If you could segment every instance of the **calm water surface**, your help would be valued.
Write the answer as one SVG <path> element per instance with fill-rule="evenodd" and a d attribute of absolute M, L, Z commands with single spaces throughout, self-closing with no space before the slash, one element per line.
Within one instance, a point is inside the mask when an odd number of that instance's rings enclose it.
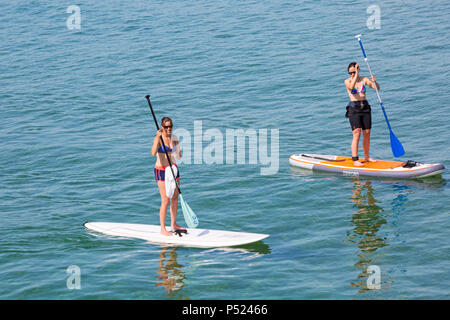
<path fill-rule="evenodd" d="M 382 87 L 381 94 L 394 132 L 407 150 L 402 159 L 450 165 L 448 137 L 449 91 L 445 89 L 449 76 L 449 2 L 389 1 L 380 4 L 380 29 L 367 28 L 369 1 L 201 1 L 80 1 L 81 30 L 69 30 L 66 26 L 68 1 L 0 1 L 0 150 L 0 299 L 449 299 L 449 206 L 448 170 L 441 177 L 419 181 L 356 179 L 289 168 L 289 155 L 301 152 L 349 155 L 351 132 L 344 114 L 348 98 L 343 83 L 349 61 L 360 62 L 363 75 L 369 75 L 354 35 L 361 33 L 372 69 Z M 226 129 L 268 130 L 270 155 L 270 129 L 278 129 L 278 169 L 275 174 L 261 175 L 262 164 L 259 152 L 256 163 L 250 163 L 251 152 L 247 152 L 244 165 L 238 162 L 223 140 L 223 162 L 212 164 L 187 162 L 180 165 L 184 198 L 199 216 L 201 228 L 267 233 L 271 236 L 264 241 L 232 249 L 204 249 L 164 247 L 139 240 L 117 238 L 90 232 L 83 227 L 84 221 L 103 221 L 158 224 L 160 199 L 153 173 L 154 160 L 149 151 L 156 130 L 144 97 L 149 94 L 158 117 L 169 115 L 177 128 L 194 135 L 194 123 L 201 121 L 203 132 L 226 134 Z M 367 94 L 373 110 L 372 156 L 379 159 L 392 159 L 387 128 L 373 90 Z M 69 290 L 67 267 L 76 265 L 81 272 L 81 290 Z M 382 288 L 374 290 L 367 287 L 368 268 L 379 267 Z M 190 144 L 184 143 L 185 152 L 194 145 L 194 136 Z M 225 160 L 230 151 L 233 161 L 228 165 Z M 257 146 L 249 141 L 245 151 Z M 211 143 L 204 137 L 203 148 Z"/>

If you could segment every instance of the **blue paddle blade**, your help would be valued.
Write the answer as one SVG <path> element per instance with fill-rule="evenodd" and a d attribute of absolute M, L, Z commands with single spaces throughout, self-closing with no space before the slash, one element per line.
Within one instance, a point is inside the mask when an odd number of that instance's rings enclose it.
<path fill-rule="evenodd" d="M 184 218 L 186 223 L 189 228 L 195 228 L 198 226 L 199 222 L 197 217 L 193 211 L 189 206 L 184 200 L 181 194 L 179 194 L 179 197 L 183 213 Z"/>
<path fill-rule="evenodd" d="M 404 149 L 401 143 L 391 130 L 390 132 L 390 137 L 391 147 L 394 157 L 400 157 L 404 155 L 405 153 Z"/>

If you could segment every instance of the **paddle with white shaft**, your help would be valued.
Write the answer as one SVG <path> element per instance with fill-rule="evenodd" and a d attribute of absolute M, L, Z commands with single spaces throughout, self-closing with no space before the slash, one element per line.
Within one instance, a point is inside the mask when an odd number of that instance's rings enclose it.
<path fill-rule="evenodd" d="M 176 186 L 179 192 L 179 197 L 182 209 L 183 214 L 185 221 L 189 228 L 195 228 L 199 225 L 199 221 L 196 215 L 186 202 L 183 199 L 179 185 L 176 179 L 175 180 Z M 172 164 L 165 145 L 162 136 L 160 136 L 161 143 L 167 157 L 171 171 L 173 177 L 177 177 L 176 176 L 173 171 Z M 154 112 L 150 100 L 150 95 L 146 95 L 145 97 L 147 100 L 155 122 L 158 131 L 159 130 L 159 126 Z"/>
<path fill-rule="evenodd" d="M 381 107 L 388 127 L 390 133 L 390 137 L 391 147 L 394 157 L 400 157 L 404 155 L 405 153 L 403 146 L 393 132 L 389 123 L 380 95 L 378 91 L 377 86 L 375 86 L 376 93 Z M 354 36 L 356 37 L 360 45 L 364 57 L 364 61 L 366 62 L 371 78 L 373 76 L 364 48 L 362 44 L 361 37 L 360 33 L 359 35 Z"/>

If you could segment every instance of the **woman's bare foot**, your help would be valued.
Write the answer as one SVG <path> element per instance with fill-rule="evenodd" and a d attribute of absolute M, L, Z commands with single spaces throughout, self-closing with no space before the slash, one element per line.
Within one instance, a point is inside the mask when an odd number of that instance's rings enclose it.
<path fill-rule="evenodd" d="M 372 163 L 374 163 L 378 161 L 374 159 L 369 157 L 368 159 L 365 159 L 365 162 Z"/>
<path fill-rule="evenodd" d="M 364 166 L 364 164 L 358 161 L 355 161 L 353 162 L 354 166 L 360 166 L 358 167 Z"/>
<path fill-rule="evenodd" d="M 164 229 L 162 228 L 160 233 L 165 236 L 173 236 L 173 234 L 169 232 L 164 228 Z"/>
<path fill-rule="evenodd" d="M 177 224 L 175 224 L 171 226 L 172 231 L 181 230 L 187 231 L 186 230 L 186 229 L 182 227 Z"/>

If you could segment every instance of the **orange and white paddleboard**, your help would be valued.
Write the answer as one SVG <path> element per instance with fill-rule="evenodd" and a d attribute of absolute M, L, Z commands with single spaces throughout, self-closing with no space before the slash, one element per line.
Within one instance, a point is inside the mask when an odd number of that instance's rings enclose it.
<path fill-rule="evenodd" d="M 406 162 L 378 160 L 375 162 L 367 163 L 360 159 L 364 166 L 360 167 L 354 165 L 351 157 L 314 154 L 294 154 L 288 159 L 291 166 L 308 169 L 339 173 L 350 176 L 370 176 L 396 178 L 416 178 L 427 177 L 440 174 L 444 171 L 445 167 L 442 163 L 432 164 L 428 164 L 411 161 Z"/>

